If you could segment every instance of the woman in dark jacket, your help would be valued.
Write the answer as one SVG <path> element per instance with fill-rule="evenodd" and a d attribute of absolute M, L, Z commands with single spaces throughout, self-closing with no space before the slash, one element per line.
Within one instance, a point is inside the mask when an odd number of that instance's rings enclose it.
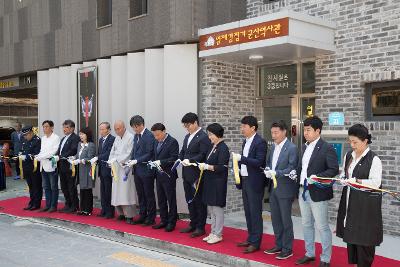
<path fill-rule="evenodd" d="M 348 257 L 349 264 L 357 264 L 357 266 L 371 266 L 374 258 L 375 250 L 375 246 L 379 245 L 383 239 L 383 231 L 381 207 L 382 199 L 382 194 L 374 192 L 368 192 L 357 190 L 346 186 L 343 190 L 338 212 L 337 223 L 337 236 L 343 238 L 343 241 L 347 243 Z M 360 124 L 355 124 L 348 130 L 349 140 L 352 150 L 347 153 L 344 158 L 344 171 L 343 176 L 349 181 L 376 188 L 380 188 L 382 176 L 382 164 L 379 158 L 368 146 L 371 142 L 371 137 L 366 127 Z"/>
<path fill-rule="evenodd" d="M 80 130 L 79 135 L 81 141 L 78 145 L 78 151 L 76 157 L 75 164 L 79 164 L 79 172 L 80 198 L 81 199 L 80 208 L 78 215 L 82 215 L 87 216 L 91 215 L 93 208 L 93 194 L 92 189 L 95 185 L 95 182 L 92 177 L 91 172 L 91 167 L 90 160 L 96 155 L 95 145 L 93 142 L 92 132 L 90 128 L 84 128 Z"/>
<path fill-rule="evenodd" d="M 203 239 L 205 241 L 210 244 L 214 244 L 222 241 L 222 234 L 224 218 L 224 208 L 226 205 L 227 185 L 228 171 L 228 166 L 230 155 L 229 150 L 223 139 L 224 128 L 218 123 L 213 123 L 207 127 L 208 136 L 214 146 L 208 151 L 205 163 L 200 163 L 198 168 L 204 169 L 203 178 L 203 182 L 202 201 L 208 206 L 211 217 L 211 231 L 210 235 Z"/>

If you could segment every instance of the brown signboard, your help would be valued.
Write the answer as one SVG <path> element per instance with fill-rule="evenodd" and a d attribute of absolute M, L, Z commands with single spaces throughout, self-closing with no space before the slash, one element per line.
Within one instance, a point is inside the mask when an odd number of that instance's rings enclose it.
<path fill-rule="evenodd" d="M 200 47 L 200 51 L 208 50 L 223 47 L 245 43 L 268 39 L 275 38 L 283 36 L 287 36 L 289 32 L 289 17 L 280 19 L 269 21 L 247 26 L 217 32 L 199 36 Z"/>

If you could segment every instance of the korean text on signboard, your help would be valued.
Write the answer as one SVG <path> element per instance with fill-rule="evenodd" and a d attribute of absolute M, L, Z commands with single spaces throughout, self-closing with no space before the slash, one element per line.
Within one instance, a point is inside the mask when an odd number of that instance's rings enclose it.
<path fill-rule="evenodd" d="M 203 35 L 199 37 L 200 45 L 200 51 L 205 50 L 212 49 L 250 42 L 274 38 L 288 35 L 289 18 L 283 18 L 275 20 L 242 27 L 237 28 L 224 31 Z"/>

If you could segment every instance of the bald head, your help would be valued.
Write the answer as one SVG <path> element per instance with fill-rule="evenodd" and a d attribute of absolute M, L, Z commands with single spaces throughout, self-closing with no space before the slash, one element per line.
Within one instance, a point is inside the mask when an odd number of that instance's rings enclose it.
<path fill-rule="evenodd" d="M 116 134 L 122 138 L 126 130 L 125 123 L 121 120 L 117 120 L 116 122 L 115 120 L 114 126 L 114 130 Z"/>

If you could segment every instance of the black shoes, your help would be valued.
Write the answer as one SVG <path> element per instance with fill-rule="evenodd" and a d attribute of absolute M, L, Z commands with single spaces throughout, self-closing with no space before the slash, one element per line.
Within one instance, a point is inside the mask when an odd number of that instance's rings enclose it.
<path fill-rule="evenodd" d="M 156 225 L 153 225 L 152 228 L 154 229 L 161 229 L 166 227 L 168 225 L 165 223 L 160 223 Z"/>
<path fill-rule="evenodd" d="M 246 247 L 250 246 L 250 243 L 246 241 L 244 242 L 237 243 L 237 247 Z"/>
<path fill-rule="evenodd" d="M 165 232 L 172 232 L 175 228 L 175 224 L 168 224 L 165 228 Z"/>
<path fill-rule="evenodd" d="M 205 230 L 200 229 L 196 229 L 191 235 L 192 238 L 203 236 L 205 234 Z"/>
<path fill-rule="evenodd" d="M 274 247 L 271 249 L 265 250 L 264 253 L 270 255 L 277 254 L 281 253 L 282 250 L 280 248 Z"/>
<path fill-rule="evenodd" d="M 305 255 L 304 257 L 296 261 L 296 265 L 300 265 L 307 264 L 313 261 L 315 261 L 315 257 L 309 257 Z"/>
<path fill-rule="evenodd" d="M 46 207 L 41 209 L 40 208 L 39 212 L 46 212 L 51 208 Z"/>
<path fill-rule="evenodd" d="M 52 213 L 53 213 L 57 211 L 57 208 L 53 207 L 51 207 L 51 208 L 47 210 L 47 212 Z"/>
<path fill-rule="evenodd" d="M 130 225 L 134 224 L 133 218 L 126 218 L 126 223 L 128 224 L 132 224 Z"/>
<path fill-rule="evenodd" d="M 23 208 L 23 210 L 31 210 L 32 206 L 29 205 L 29 206 Z"/>
<path fill-rule="evenodd" d="M 140 217 L 139 219 L 135 220 L 134 220 L 132 224 L 135 225 L 141 224 L 145 223 L 145 219 Z"/>
<path fill-rule="evenodd" d="M 329 267 L 330 265 L 330 263 L 328 263 L 321 261 L 319 265 L 319 267 Z"/>
<path fill-rule="evenodd" d="M 153 220 L 145 220 L 145 223 L 144 221 L 143 226 L 148 226 L 155 225 L 155 221 Z"/>
<path fill-rule="evenodd" d="M 39 210 L 40 208 L 40 206 L 36 207 L 32 206 L 34 207 L 32 207 L 29 209 L 30 211 Z"/>
<path fill-rule="evenodd" d="M 243 249 L 243 253 L 246 254 L 252 253 L 258 251 L 259 249 L 259 248 L 252 245 L 249 245 L 244 251 Z"/>
<path fill-rule="evenodd" d="M 190 233 L 195 231 L 195 228 L 190 226 L 186 228 L 180 230 L 180 233 Z"/>
<path fill-rule="evenodd" d="M 289 257 L 293 256 L 293 252 L 292 251 L 288 251 L 284 252 L 282 250 L 276 257 L 276 259 L 281 260 L 283 260 L 289 258 Z"/>
<path fill-rule="evenodd" d="M 126 219 L 124 215 L 119 215 L 117 218 L 118 221 L 122 221 Z"/>

